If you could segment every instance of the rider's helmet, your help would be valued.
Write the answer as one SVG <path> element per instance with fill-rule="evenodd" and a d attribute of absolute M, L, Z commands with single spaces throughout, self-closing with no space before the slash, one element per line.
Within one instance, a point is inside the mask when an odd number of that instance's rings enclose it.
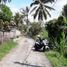
<path fill-rule="evenodd" d="M 42 36 L 38 35 L 36 36 L 39 38 Z"/>
<path fill-rule="evenodd" d="M 37 35 L 38 40 L 39 40 L 41 43 L 42 39 L 40 35 Z"/>

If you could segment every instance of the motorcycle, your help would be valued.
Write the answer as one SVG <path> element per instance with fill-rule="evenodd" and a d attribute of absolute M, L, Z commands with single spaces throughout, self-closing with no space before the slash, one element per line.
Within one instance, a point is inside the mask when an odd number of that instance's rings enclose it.
<path fill-rule="evenodd" d="M 44 39 L 40 42 L 41 41 L 36 41 L 34 46 L 35 50 L 36 51 L 40 51 L 40 50 L 44 52 L 45 50 L 49 50 L 48 41 L 46 38 L 44 41 Z"/>

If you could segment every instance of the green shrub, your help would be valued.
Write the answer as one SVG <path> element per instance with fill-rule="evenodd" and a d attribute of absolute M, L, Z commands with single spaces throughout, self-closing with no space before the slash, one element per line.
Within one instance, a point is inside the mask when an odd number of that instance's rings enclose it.
<path fill-rule="evenodd" d="M 52 49 L 53 48 L 53 49 L 56 48 L 58 51 L 63 47 L 61 47 L 63 44 L 62 43 L 64 38 L 64 34 L 63 34 L 64 33 L 64 27 L 63 26 L 65 26 L 65 24 L 63 20 L 63 17 L 61 16 L 58 19 L 57 21 L 56 19 L 50 21 L 46 24 L 46 29 L 48 33 L 49 40 Z M 65 44 L 65 43 L 64 44 Z"/>
<path fill-rule="evenodd" d="M 36 22 L 32 23 L 29 29 L 28 35 L 31 37 L 34 37 L 40 33 L 42 29 L 41 26 L 41 24 L 39 23 L 34 23 Z"/>

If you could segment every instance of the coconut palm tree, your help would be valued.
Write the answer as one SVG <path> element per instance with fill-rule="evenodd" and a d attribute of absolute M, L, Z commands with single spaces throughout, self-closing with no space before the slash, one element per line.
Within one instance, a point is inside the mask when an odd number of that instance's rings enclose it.
<path fill-rule="evenodd" d="M 38 14 L 38 20 L 43 20 L 43 18 L 47 19 L 47 14 L 48 14 L 50 18 L 51 16 L 49 12 L 49 10 L 53 10 L 55 9 L 51 7 L 46 5 L 46 3 L 52 2 L 51 3 L 55 1 L 56 0 L 34 0 L 34 2 L 29 6 L 32 6 L 30 7 L 35 6 L 30 12 L 31 14 L 35 9 L 34 20 L 37 16 Z"/>
<path fill-rule="evenodd" d="M 41 1 L 41 2 L 46 3 L 50 3 L 48 2 L 52 3 L 58 0 L 33 0 L 34 2 L 31 4 L 35 4 L 33 3 L 37 4 Z"/>
<path fill-rule="evenodd" d="M 22 19 L 25 21 L 26 25 L 26 35 L 28 33 L 29 29 L 31 23 L 30 22 L 28 19 L 29 7 L 24 8 L 26 9 L 21 8 L 21 12 L 24 18 Z"/>
<path fill-rule="evenodd" d="M 29 24 L 28 15 L 29 11 L 29 7 L 24 8 L 26 9 L 21 8 L 21 10 L 20 10 L 24 18 L 24 20 L 28 26 Z"/>

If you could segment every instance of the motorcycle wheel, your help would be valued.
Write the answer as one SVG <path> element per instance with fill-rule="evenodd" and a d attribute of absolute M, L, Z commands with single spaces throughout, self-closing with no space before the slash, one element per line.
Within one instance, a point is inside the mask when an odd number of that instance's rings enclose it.
<path fill-rule="evenodd" d="M 45 45 L 43 48 L 43 53 L 45 50 Z"/>

